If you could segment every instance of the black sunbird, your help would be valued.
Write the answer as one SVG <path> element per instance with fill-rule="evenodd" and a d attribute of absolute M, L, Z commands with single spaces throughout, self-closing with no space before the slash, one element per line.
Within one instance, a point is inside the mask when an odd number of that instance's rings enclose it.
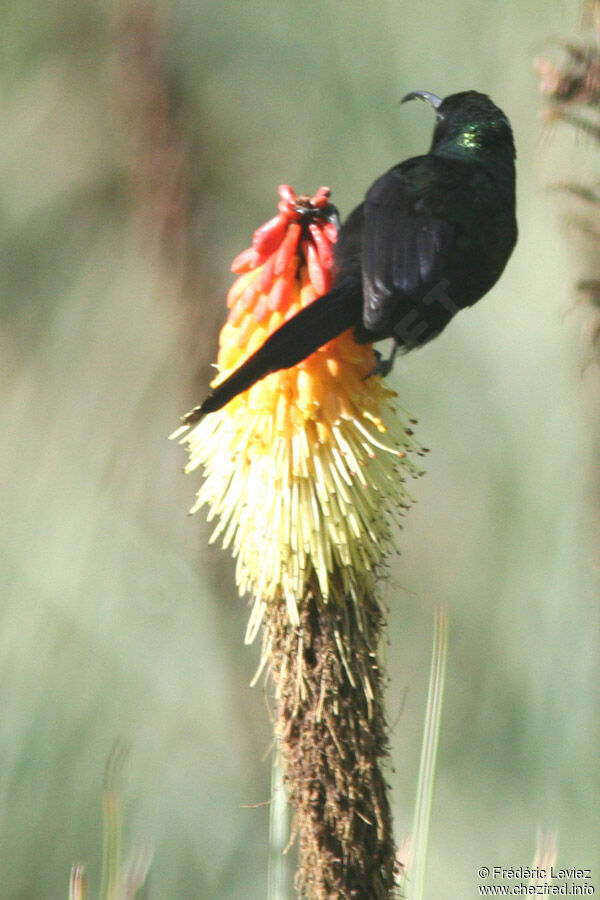
<path fill-rule="evenodd" d="M 411 91 L 402 100 L 423 99 L 435 109 L 436 121 L 429 153 L 405 160 L 378 178 L 366 193 L 365 199 L 349 216 L 340 229 L 335 255 L 336 275 L 332 289 L 292 317 L 208 396 L 201 406 L 190 411 L 182 420 L 188 426 L 221 407 L 270 373 L 293 366 L 351 326 L 356 340 L 363 344 L 393 337 L 394 347 L 389 360 L 379 360 L 375 372 L 386 374 L 391 368 L 396 349 L 407 351 L 422 345 L 438 335 L 458 311 L 477 302 L 493 287 L 504 269 L 518 238 L 515 211 L 515 150 L 511 126 L 505 114 L 485 95 L 475 91 L 460 92 L 442 99 L 426 91 Z"/>

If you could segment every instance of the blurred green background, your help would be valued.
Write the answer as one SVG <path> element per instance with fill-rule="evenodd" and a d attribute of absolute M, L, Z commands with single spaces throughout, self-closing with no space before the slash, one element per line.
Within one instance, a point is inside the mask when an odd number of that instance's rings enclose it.
<path fill-rule="evenodd" d="M 24 2 L 3 5 L 0 101 L 1 404 L 2 466 L 0 667 L 0 895 L 11 900 L 65 897 L 71 863 L 84 860 L 97 887 L 99 878 L 102 772 L 115 739 L 131 746 L 123 777 L 128 844 L 150 840 L 155 849 L 150 885 L 153 898 L 262 898 L 266 897 L 270 727 L 263 689 L 250 687 L 259 647 L 243 647 L 247 608 L 236 596 L 229 554 L 208 546 L 203 516 L 187 517 L 200 476 L 182 476 L 185 451 L 165 438 L 206 389 L 234 255 L 247 246 L 254 228 L 273 214 L 280 181 L 309 194 L 326 183 L 344 216 L 383 169 L 429 146 L 433 117 L 423 105 L 396 106 L 405 91 L 422 88 L 445 94 L 474 87 L 490 94 L 512 119 L 518 150 L 520 242 L 504 277 L 485 302 L 458 317 L 438 341 L 401 360 L 390 379 L 405 406 L 419 419 L 418 436 L 430 449 L 427 476 L 412 487 L 417 504 L 407 517 L 384 596 L 391 609 L 387 658 L 393 754 L 392 784 L 397 840 L 411 828 L 435 603 L 451 611 L 450 659 L 431 838 L 428 897 L 475 898 L 478 866 L 530 864 L 539 828 L 558 833 L 559 865 L 589 867 L 600 891 L 598 572 L 600 371 L 585 364 L 591 310 L 575 303 L 574 281 L 592 273 L 594 246 L 563 223 L 570 205 L 546 186 L 599 171 L 600 156 L 589 140 L 542 126 L 533 57 L 557 52 L 554 40 L 580 35 L 580 0 L 451 0 L 435 3 L 280 0 L 276 2 Z"/>

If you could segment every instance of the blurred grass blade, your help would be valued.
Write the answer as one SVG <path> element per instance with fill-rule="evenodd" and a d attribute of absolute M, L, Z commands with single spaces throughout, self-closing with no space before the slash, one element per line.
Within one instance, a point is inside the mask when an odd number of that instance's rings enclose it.
<path fill-rule="evenodd" d="M 288 806 L 283 777 L 283 770 L 278 752 L 278 748 L 274 748 L 272 761 L 269 843 L 268 884 L 267 900 L 288 900 L 287 889 L 287 857 L 285 853 L 287 847 L 289 823 Z"/>
<path fill-rule="evenodd" d="M 86 900 L 88 895 L 87 886 L 87 880 L 85 874 L 85 867 L 81 864 L 74 864 L 71 870 L 69 894 L 69 900 Z"/>
<path fill-rule="evenodd" d="M 120 778 L 128 750 L 123 744 L 117 742 L 113 747 L 107 761 L 105 770 L 103 795 L 104 811 L 104 831 L 102 877 L 100 897 L 108 899 L 115 896 L 119 883 L 121 871 L 122 820 L 122 804 L 119 786 Z"/>
<path fill-rule="evenodd" d="M 448 641 L 448 618 L 446 610 L 436 606 L 434 628 L 434 635 L 426 713 L 416 799 L 408 878 L 408 900 L 422 900 L 424 888 L 429 832 L 442 711 Z"/>
<path fill-rule="evenodd" d="M 123 827 L 122 796 L 120 786 L 120 779 L 124 763 L 128 754 L 128 747 L 117 741 L 112 748 L 105 767 L 103 791 L 104 816 L 102 878 L 99 900 L 132 900 L 136 897 L 140 900 L 148 896 L 147 878 L 153 855 L 152 849 L 148 846 L 137 847 L 131 854 L 125 866 L 122 865 L 122 837 Z M 84 865 L 77 864 L 72 867 L 70 879 L 69 900 L 85 900 L 88 896 L 88 886 Z"/>

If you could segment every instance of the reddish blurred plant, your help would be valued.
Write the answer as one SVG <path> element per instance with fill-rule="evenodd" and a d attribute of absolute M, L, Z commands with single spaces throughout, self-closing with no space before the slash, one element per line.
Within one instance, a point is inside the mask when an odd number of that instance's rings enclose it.
<path fill-rule="evenodd" d="M 572 126 L 587 134 L 600 144 L 600 0 L 589 0 L 586 6 L 587 17 L 593 28 L 593 38 L 586 42 L 562 44 L 567 58 L 561 66 L 545 58 L 537 59 L 534 64 L 540 76 L 540 88 L 548 103 L 541 115 L 546 122 L 559 121 Z M 596 184 L 590 186 L 573 183 L 557 185 L 586 205 L 586 213 L 577 219 L 579 226 L 596 241 L 600 241 L 600 190 Z M 585 293 L 595 308 L 600 310 L 600 276 L 577 281 L 577 289 Z M 600 344 L 600 318 L 596 318 L 591 328 L 593 344 L 598 348 Z"/>

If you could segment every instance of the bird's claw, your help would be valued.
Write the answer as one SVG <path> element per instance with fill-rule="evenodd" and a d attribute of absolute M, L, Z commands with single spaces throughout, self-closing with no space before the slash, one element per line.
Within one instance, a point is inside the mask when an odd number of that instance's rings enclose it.
<path fill-rule="evenodd" d="M 373 352 L 375 357 L 375 364 L 372 370 L 363 380 L 365 380 L 375 375 L 385 377 L 390 373 L 393 367 L 395 357 L 397 348 L 397 344 L 395 342 L 392 351 L 389 357 L 385 360 L 379 351 L 373 348 Z"/>
<path fill-rule="evenodd" d="M 391 371 L 393 367 L 393 357 L 387 358 L 389 359 L 384 359 L 380 353 L 378 353 L 376 363 L 374 368 L 372 374 L 381 376 L 382 377 L 386 377 Z"/>

